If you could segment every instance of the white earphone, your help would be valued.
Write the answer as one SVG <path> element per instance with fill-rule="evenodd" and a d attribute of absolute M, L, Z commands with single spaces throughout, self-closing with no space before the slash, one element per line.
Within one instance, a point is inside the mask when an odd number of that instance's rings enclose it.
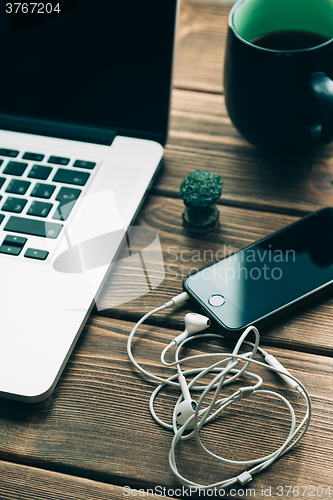
<path fill-rule="evenodd" d="M 178 378 L 183 397 L 183 401 L 176 406 L 176 415 L 177 421 L 180 425 L 184 425 L 195 413 L 197 404 L 191 397 L 185 377 L 178 366 Z M 173 345 L 179 345 L 190 336 L 194 334 L 202 331 L 210 326 L 210 319 L 199 314 L 193 313 L 187 313 L 184 319 L 185 323 L 185 328 L 184 332 L 171 341 Z"/>
<path fill-rule="evenodd" d="M 194 416 L 197 404 L 192 398 L 189 391 L 186 380 L 182 372 L 178 377 L 179 382 L 183 397 L 183 401 L 179 403 L 176 407 L 175 412 L 176 410 L 176 416 L 178 424 L 183 425 L 193 416 Z"/>
<path fill-rule="evenodd" d="M 210 326 L 210 319 L 202 315 L 195 313 L 187 313 L 184 318 L 185 324 L 185 328 L 184 332 L 173 339 L 174 345 L 178 345 L 191 335 L 202 331 Z"/>
<path fill-rule="evenodd" d="M 163 310 L 185 302 L 189 297 L 185 291 L 166 303 L 143 316 L 135 326 L 128 339 L 127 346 L 128 355 L 133 364 L 146 376 L 151 378 L 159 383 L 150 398 L 149 406 L 152 417 L 159 424 L 165 428 L 172 430 L 174 434 L 169 455 L 169 463 L 172 470 L 178 479 L 184 486 L 204 489 L 229 487 L 237 483 L 243 485 L 251 481 L 254 475 L 263 471 L 296 445 L 304 435 L 309 425 L 311 416 L 311 401 L 305 386 L 287 371 L 275 357 L 269 354 L 259 346 L 259 331 L 253 326 L 248 327 L 239 338 L 232 352 L 220 352 L 190 356 L 181 359 L 179 354 L 184 345 L 194 339 L 207 338 L 213 338 L 224 339 L 223 335 L 216 333 L 200 333 L 210 325 L 210 320 L 201 314 L 190 313 L 185 316 L 185 330 L 168 344 L 161 354 L 161 361 L 164 366 L 177 368 L 177 373 L 166 379 L 150 373 L 137 363 L 132 352 L 132 342 L 138 327 L 152 315 Z M 249 461 L 232 461 L 212 453 L 201 444 L 200 429 L 213 419 L 218 417 L 222 412 L 236 401 L 242 398 L 252 397 L 257 394 L 272 396 L 281 400 L 289 410 L 291 419 L 291 426 L 289 434 L 283 445 L 270 455 Z M 253 466 L 236 476 L 210 485 L 196 484 L 179 473 L 176 461 L 175 450 L 180 440 L 187 440 L 194 436 L 198 444 L 217 460 L 226 463 L 244 466 Z M 305 415 L 297 427 L 295 412 L 292 406 L 285 397 L 277 392 L 259 389 L 264 381 L 257 374 L 247 371 L 251 364 L 262 366 L 278 374 L 291 388 L 296 390 L 306 401 L 307 409 Z M 154 408 L 154 402 L 159 393 L 168 385 L 178 388 L 182 391 L 174 410 L 172 424 L 165 422 L 158 417 Z M 221 398 L 220 393 L 224 386 L 240 379 L 242 375 L 257 380 L 254 385 L 241 387 L 227 397 Z M 190 369 L 182 372 L 180 366 L 184 362 L 196 359 L 200 360 L 200 368 Z M 170 348 L 175 348 L 175 361 L 167 362 L 165 357 Z M 218 359 L 214 363 L 202 369 L 202 360 L 208 357 Z M 209 373 L 213 373 L 213 379 L 208 384 L 196 383 Z M 210 403 L 205 408 L 205 398 L 210 391 L 215 391 Z M 190 390 L 201 393 L 198 403 L 191 397 Z M 251 347 L 250 351 L 243 354 L 238 353 L 243 344 Z M 258 351 L 264 357 L 265 363 L 253 359 Z M 252 331 L 255 336 L 255 343 L 247 341 L 246 337 Z M 186 376 L 193 378 L 187 385 Z M 237 366 L 241 361 L 243 366 L 238 370 Z M 191 433 L 183 435 L 186 430 Z"/>

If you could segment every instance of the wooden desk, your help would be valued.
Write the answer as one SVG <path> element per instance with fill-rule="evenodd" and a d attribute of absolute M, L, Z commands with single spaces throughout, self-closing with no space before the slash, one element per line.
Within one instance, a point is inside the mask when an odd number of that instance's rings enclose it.
<path fill-rule="evenodd" d="M 170 137 L 166 149 L 163 169 L 139 215 L 138 224 L 151 226 L 158 231 L 164 254 L 166 273 L 163 284 L 143 297 L 114 308 L 93 313 L 53 395 L 40 404 L 30 405 L 0 400 L 0 499 L 88 500 L 123 498 L 123 486 L 146 489 L 160 486 L 174 489 L 180 486 L 167 465 L 171 434 L 154 423 L 149 415 L 148 402 L 154 384 L 143 379 L 130 364 L 126 354 L 126 341 L 134 323 L 146 312 L 165 302 L 182 290 L 181 279 L 194 263 L 185 261 L 195 249 L 217 252 L 224 245 L 231 249 L 240 248 L 320 207 L 333 204 L 333 146 L 329 147 L 316 158 L 301 160 L 297 158 L 276 159 L 266 155 L 248 144 L 232 126 L 225 110 L 222 83 L 222 71 L 227 19 L 230 5 L 204 1 L 182 0 Z M 293 498 L 298 493 L 279 496 L 278 486 L 299 486 L 302 498 L 330 498 L 325 492 L 330 485 L 333 496 L 333 360 L 333 302 L 332 295 L 304 308 L 262 331 L 262 342 L 309 390 L 314 405 L 311 425 L 303 440 L 289 453 L 246 486 L 256 490 L 256 497 L 262 497 L 262 487 L 273 498 Z M 237 456 L 242 459 L 268 453 L 276 448 L 288 431 L 287 416 L 259 399 L 249 399 L 247 405 L 239 403 L 230 417 L 206 433 L 206 443 L 218 452 L 224 449 L 227 457 L 236 457 L 232 444 L 237 443 Z M 221 223 L 220 230 L 196 239 L 185 231 L 181 224 L 182 202 L 177 198 L 181 179 L 196 169 L 206 169 L 220 175 L 224 179 L 223 195 L 220 201 Z M 182 329 L 184 313 L 190 309 L 184 306 L 157 315 L 141 329 L 135 348 L 136 355 L 147 368 L 161 374 L 158 356 L 166 342 Z M 181 470 L 195 480 L 211 482 L 229 477 L 236 469 L 220 466 L 204 458 L 192 444 L 178 451 L 185 460 Z M 106 308 L 115 291 L 123 297 L 136 279 L 135 268 L 131 279 L 115 274 L 107 284 L 101 299 Z M 266 386 L 279 388 L 293 400 L 298 408 L 304 409 L 303 402 L 286 389 L 273 374 L 268 374 Z M 176 396 L 166 394 L 161 413 L 169 416 Z M 208 262 L 203 258 L 193 266 L 201 267 Z M 199 342 L 192 351 L 200 350 Z"/>

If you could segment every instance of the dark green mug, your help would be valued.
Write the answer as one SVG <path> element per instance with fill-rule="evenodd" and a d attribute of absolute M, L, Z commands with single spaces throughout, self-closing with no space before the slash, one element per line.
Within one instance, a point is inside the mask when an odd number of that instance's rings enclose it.
<path fill-rule="evenodd" d="M 262 148 L 279 151 L 304 151 L 331 142 L 333 137 L 333 0 L 239 0 L 230 11 L 224 74 L 224 89 L 226 106 L 230 117 L 236 128 L 252 143 Z"/>

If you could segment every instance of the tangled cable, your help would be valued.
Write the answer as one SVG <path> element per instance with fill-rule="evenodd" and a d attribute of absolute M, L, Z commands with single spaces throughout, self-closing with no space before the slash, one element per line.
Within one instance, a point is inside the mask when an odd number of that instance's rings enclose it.
<path fill-rule="evenodd" d="M 309 425 L 311 416 L 311 401 L 305 386 L 288 372 L 275 357 L 269 354 L 259 346 L 259 333 L 256 327 L 252 326 L 248 327 L 240 337 L 231 353 L 223 352 L 203 354 L 181 358 L 180 351 L 188 342 L 202 338 L 226 339 L 223 335 L 216 333 L 196 334 L 209 326 L 208 318 L 193 313 L 186 316 L 190 326 L 186 327 L 185 331 L 170 342 L 161 353 L 161 361 L 164 366 L 177 368 L 177 373 L 168 378 L 164 379 L 148 372 L 135 360 L 132 351 L 132 342 L 138 327 L 152 315 L 165 309 L 184 302 L 188 297 L 187 293 L 182 293 L 163 305 L 151 311 L 141 318 L 132 331 L 128 339 L 127 346 L 128 356 L 137 369 L 145 375 L 159 383 L 150 398 L 149 406 L 152 417 L 159 425 L 174 432 L 169 454 L 169 463 L 172 470 L 183 486 L 205 489 L 228 487 L 238 483 L 243 485 L 251 481 L 254 475 L 264 470 L 297 444 L 305 433 Z M 237 401 L 258 394 L 269 395 L 280 399 L 286 406 L 290 413 L 291 421 L 289 434 L 282 445 L 271 454 L 254 460 L 241 461 L 229 460 L 213 453 L 203 445 L 200 435 L 200 430 L 206 424 L 217 418 L 224 410 Z M 194 437 L 200 448 L 213 458 L 223 463 L 249 467 L 253 467 L 236 476 L 213 484 L 205 485 L 195 483 L 181 475 L 176 464 L 175 450 L 180 440 L 188 440 Z M 265 367 L 278 374 L 289 386 L 298 391 L 305 400 L 307 405 L 306 413 L 300 424 L 296 427 L 296 417 L 293 407 L 287 399 L 277 392 L 260 389 L 263 379 L 258 375 L 247 370 L 251 364 Z M 178 399 L 173 414 L 172 424 L 165 422 L 157 416 L 154 407 L 154 402 L 160 391 L 168 385 L 180 388 L 182 393 Z M 219 399 L 222 388 L 238 380 L 242 376 L 255 378 L 256 384 L 239 388 L 229 396 Z M 180 365 L 191 360 L 201 360 L 207 358 L 218 357 L 218 361 L 204 368 L 189 369 L 183 372 Z M 165 359 L 166 353 L 175 346 L 175 361 L 169 363 Z M 207 384 L 198 384 L 199 380 L 212 372 L 215 377 Z M 202 393 L 197 403 L 191 398 L 190 391 Z M 251 347 L 251 351 L 242 354 L 238 353 L 243 344 Z M 209 404 L 204 407 L 204 402 L 207 396 L 211 391 L 215 391 Z M 245 340 L 251 331 L 255 336 L 255 343 Z M 261 362 L 254 359 L 258 351 L 264 358 L 266 362 Z M 193 377 L 188 385 L 186 381 L 187 376 Z M 241 362 L 245 363 L 240 369 L 236 368 Z"/>

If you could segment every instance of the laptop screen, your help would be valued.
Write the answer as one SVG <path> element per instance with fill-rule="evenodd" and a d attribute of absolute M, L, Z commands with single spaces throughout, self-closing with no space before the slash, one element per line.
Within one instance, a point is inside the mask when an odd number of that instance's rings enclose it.
<path fill-rule="evenodd" d="M 1 45 L 0 114 L 113 129 L 122 134 L 150 138 L 164 142 L 166 135 L 169 103 L 173 45 L 177 0 L 67 0 L 17 3 L 0 0 L 0 35 Z"/>

